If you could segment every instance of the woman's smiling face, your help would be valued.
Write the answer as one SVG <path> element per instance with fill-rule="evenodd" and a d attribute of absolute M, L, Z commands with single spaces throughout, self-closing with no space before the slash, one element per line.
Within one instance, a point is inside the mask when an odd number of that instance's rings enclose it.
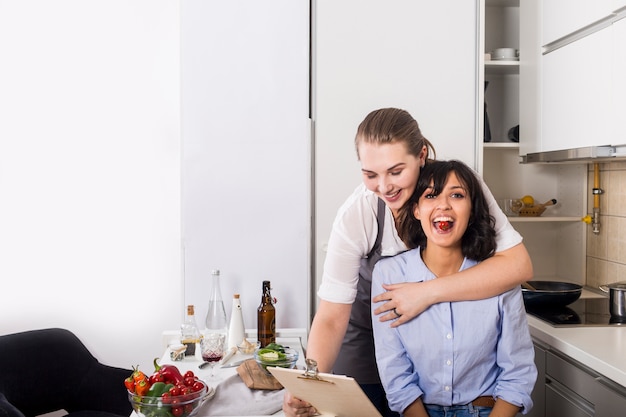
<path fill-rule="evenodd" d="M 428 245 L 432 244 L 443 247 L 449 247 L 459 245 L 467 227 L 471 214 L 472 202 L 465 186 L 457 177 L 456 173 L 452 170 L 446 180 L 445 185 L 439 194 L 433 194 L 432 183 L 419 198 L 418 202 L 414 207 L 414 217 L 419 219 L 423 230 L 428 240 Z"/>
<path fill-rule="evenodd" d="M 361 142 L 358 146 L 358 153 L 360 158 L 363 181 L 366 187 L 382 199 L 390 208 L 395 216 L 415 190 L 420 170 L 425 160 L 427 150 L 423 150 L 421 158 L 408 153 L 405 144 L 401 142 L 382 144 L 369 143 Z"/>

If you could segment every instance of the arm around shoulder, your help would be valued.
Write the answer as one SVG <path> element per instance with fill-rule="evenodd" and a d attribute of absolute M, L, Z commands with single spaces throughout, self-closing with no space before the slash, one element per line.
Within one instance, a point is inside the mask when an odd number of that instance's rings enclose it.
<path fill-rule="evenodd" d="M 532 262 L 524 245 L 521 243 L 513 247 L 498 253 L 473 267 L 445 277 L 432 281 L 434 294 L 438 302 L 445 302 L 475 300 L 493 297 L 511 289 L 532 278 L 533 274 Z"/>
<path fill-rule="evenodd" d="M 466 301 L 483 299 L 499 295 L 532 278 L 533 270 L 530 258 L 524 244 L 520 244 L 501 252 L 474 266 L 451 275 L 423 282 L 393 284 L 384 286 L 385 292 L 375 295 L 373 303 L 382 303 L 375 309 L 374 314 L 380 315 L 379 320 L 384 321 L 394 320 L 390 327 L 397 327 L 409 321 L 418 315 L 431 305 L 442 302 Z M 400 316 L 394 314 L 394 307 Z"/>

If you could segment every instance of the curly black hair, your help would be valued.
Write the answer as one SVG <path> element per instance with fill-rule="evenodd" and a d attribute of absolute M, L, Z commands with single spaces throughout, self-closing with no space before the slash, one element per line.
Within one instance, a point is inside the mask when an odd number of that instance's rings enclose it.
<path fill-rule="evenodd" d="M 421 170 L 415 190 L 413 194 L 401 209 L 397 218 L 398 234 L 409 248 L 426 247 L 427 239 L 419 220 L 414 217 L 413 210 L 420 197 L 429 186 L 433 184 L 433 194 L 438 195 L 442 190 L 450 173 L 455 172 L 457 177 L 465 187 L 471 199 L 471 212 L 468 226 L 462 238 L 462 252 L 465 257 L 478 261 L 486 259 L 495 254 L 496 244 L 495 220 L 489 213 L 488 205 L 476 173 L 463 162 L 456 160 L 443 161 L 437 160 L 429 160 Z"/>

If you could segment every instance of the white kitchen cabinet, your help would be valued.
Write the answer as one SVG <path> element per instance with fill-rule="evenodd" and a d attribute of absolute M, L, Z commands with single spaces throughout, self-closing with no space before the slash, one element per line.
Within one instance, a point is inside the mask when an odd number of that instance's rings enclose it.
<path fill-rule="evenodd" d="M 385 107 L 405 108 L 416 118 L 424 134 L 435 146 L 438 158 L 461 160 L 477 168 L 476 149 L 478 100 L 476 93 L 478 60 L 477 29 L 478 1 L 426 2 L 403 0 L 389 2 L 377 0 L 320 1 L 313 1 L 313 117 L 315 129 L 315 201 L 317 246 L 315 250 L 317 280 L 321 278 L 325 256 L 324 246 L 338 208 L 361 181 L 361 174 L 354 146 L 354 138 L 358 125 L 370 111 Z"/>
<path fill-rule="evenodd" d="M 522 154 L 553 151 L 594 146 L 614 145 L 619 146 L 625 144 L 625 135 L 621 134 L 623 115 L 626 111 L 625 86 L 624 80 L 626 40 L 623 19 L 626 14 L 625 1 L 615 0 L 610 2 L 600 2 L 592 7 L 596 12 L 588 14 L 589 24 L 584 29 L 568 33 L 554 42 L 542 45 L 542 54 L 536 65 L 539 74 L 535 85 L 541 92 L 535 102 L 541 108 L 536 120 L 541 132 L 531 141 L 522 146 Z M 550 20 L 555 18 L 548 15 L 537 13 L 537 18 L 543 21 L 544 27 L 554 25 Z M 590 21 L 599 13 L 603 13 L 603 18 Z M 569 14 L 565 14 L 563 20 L 569 19 Z M 543 2 L 544 8 L 548 2 Z"/>
<path fill-rule="evenodd" d="M 545 0 L 541 2 L 542 4 L 542 13 L 543 17 L 541 26 L 542 30 L 542 44 L 545 45 L 565 36 L 607 16 L 620 5 L 618 0 Z"/>
<path fill-rule="evenodd" d="M 485 4 L 484 37 L 484 51 L 499 47 L 512 47 L 520 49 L 520 62 L 510 61 L 503 67 L 500 62 L 484 61 L 484 79 L 490 82 L 485 95 L 492 133 L 492 142 L 479 144 L 479 152 L 483 177 L 497 200 L 532 195 L 540 204 L 556 197 L 558 204 L 548 208 L 541 217 L 509 217 L 510 221 L 522 235 L 533 262 L 535 279 L 548 279 L 584 283 L 585 277 L 586 226 L 581 220 L 587 207 L 586 184 L 587 178 L 585 165 L 529 165 L 521 164 L 520 150 L 529 143 L 534 143 L 540 135 L 540 111 L 537 105 L 540 95 L 540 75 L 537 70 L 540 58 L 539 33 L 536 29 L 540 2 L 535 0 L 513 1 L 496 1 L 486 0 Z M 517 122 L 520 126 L 520 144 L 509 141 L 505 132 Z M 483 120 L 480 113 L 479 124 Z"/>
<path fill-rule="evenodd" d="M 612 107 L 612 120 L 615 121 L 614 130 L 614 143 L 619 144 L 626 143 L 626 129 L 622 122 L 626 113 L 626 22 L 626 17 L 613 23 L 613 61 L 614 71 L 612 95 L 613 104 Z"/>
<path fill-rule="evenodd" d="M 593 145 L 610 145 L 613 139 L 612 114 L 609 109 L 612 101 L 612 74 L 613 30 L 610 26 L 544 55 L 542 65 L 542 96 L 541 142 L 539 151 L 548 151 L 582 147 Z"/>
<path fill-rule="evenodd" d="M 198 0 L 186 0 L 181 3 L 181 68 L 182 194 L 183 266 L 185 304 L 196 304 L 196 314 L 202 321 L 206 315 L 211 269 L 220 269 L 222 295 L 229 310 L 233 293 L 240 293 L 245 323 L 251 327 L 256 321 L 256 308 L 260 300 L 263 279 L 271 281 L 273 295 L 280 301 L 276 307 L 276 326 L 284 328 L 306 328 L 310 322 L 309 295 L 310 291 L 311 193 L 311 136 L 309 114 L 309 2 L 287 0 L 222 2 Z"/>

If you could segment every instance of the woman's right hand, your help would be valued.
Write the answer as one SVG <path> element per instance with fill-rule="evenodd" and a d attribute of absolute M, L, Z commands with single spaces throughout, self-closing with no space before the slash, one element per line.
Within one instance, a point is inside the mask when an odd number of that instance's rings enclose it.
<path fill-rule="evenodd" d="M 316 409 L 309 403 L 301 400 L 294 397 L 286 390 L 284 394 L 283 407 L 283 411 L 286 417 L 290 417 L 303 416 L 307 417 L 316 415 L 317 413 Z"/>
<path fill-rule="evenodd" d="M 426 282 L 419 282 L 392 284 L 383 286 L 386 291 L 374 297 L 372 301 L 375 303 L 384 302 L 374 310 L 375 314 L 380 316 L 379 319 L 383 321 L 395 320 L 390 327 L 396 327 L 411 320 L 432 305 L 434 301 L 431 294 L 426 288 L 432 285 L 432 281 Z"/>

